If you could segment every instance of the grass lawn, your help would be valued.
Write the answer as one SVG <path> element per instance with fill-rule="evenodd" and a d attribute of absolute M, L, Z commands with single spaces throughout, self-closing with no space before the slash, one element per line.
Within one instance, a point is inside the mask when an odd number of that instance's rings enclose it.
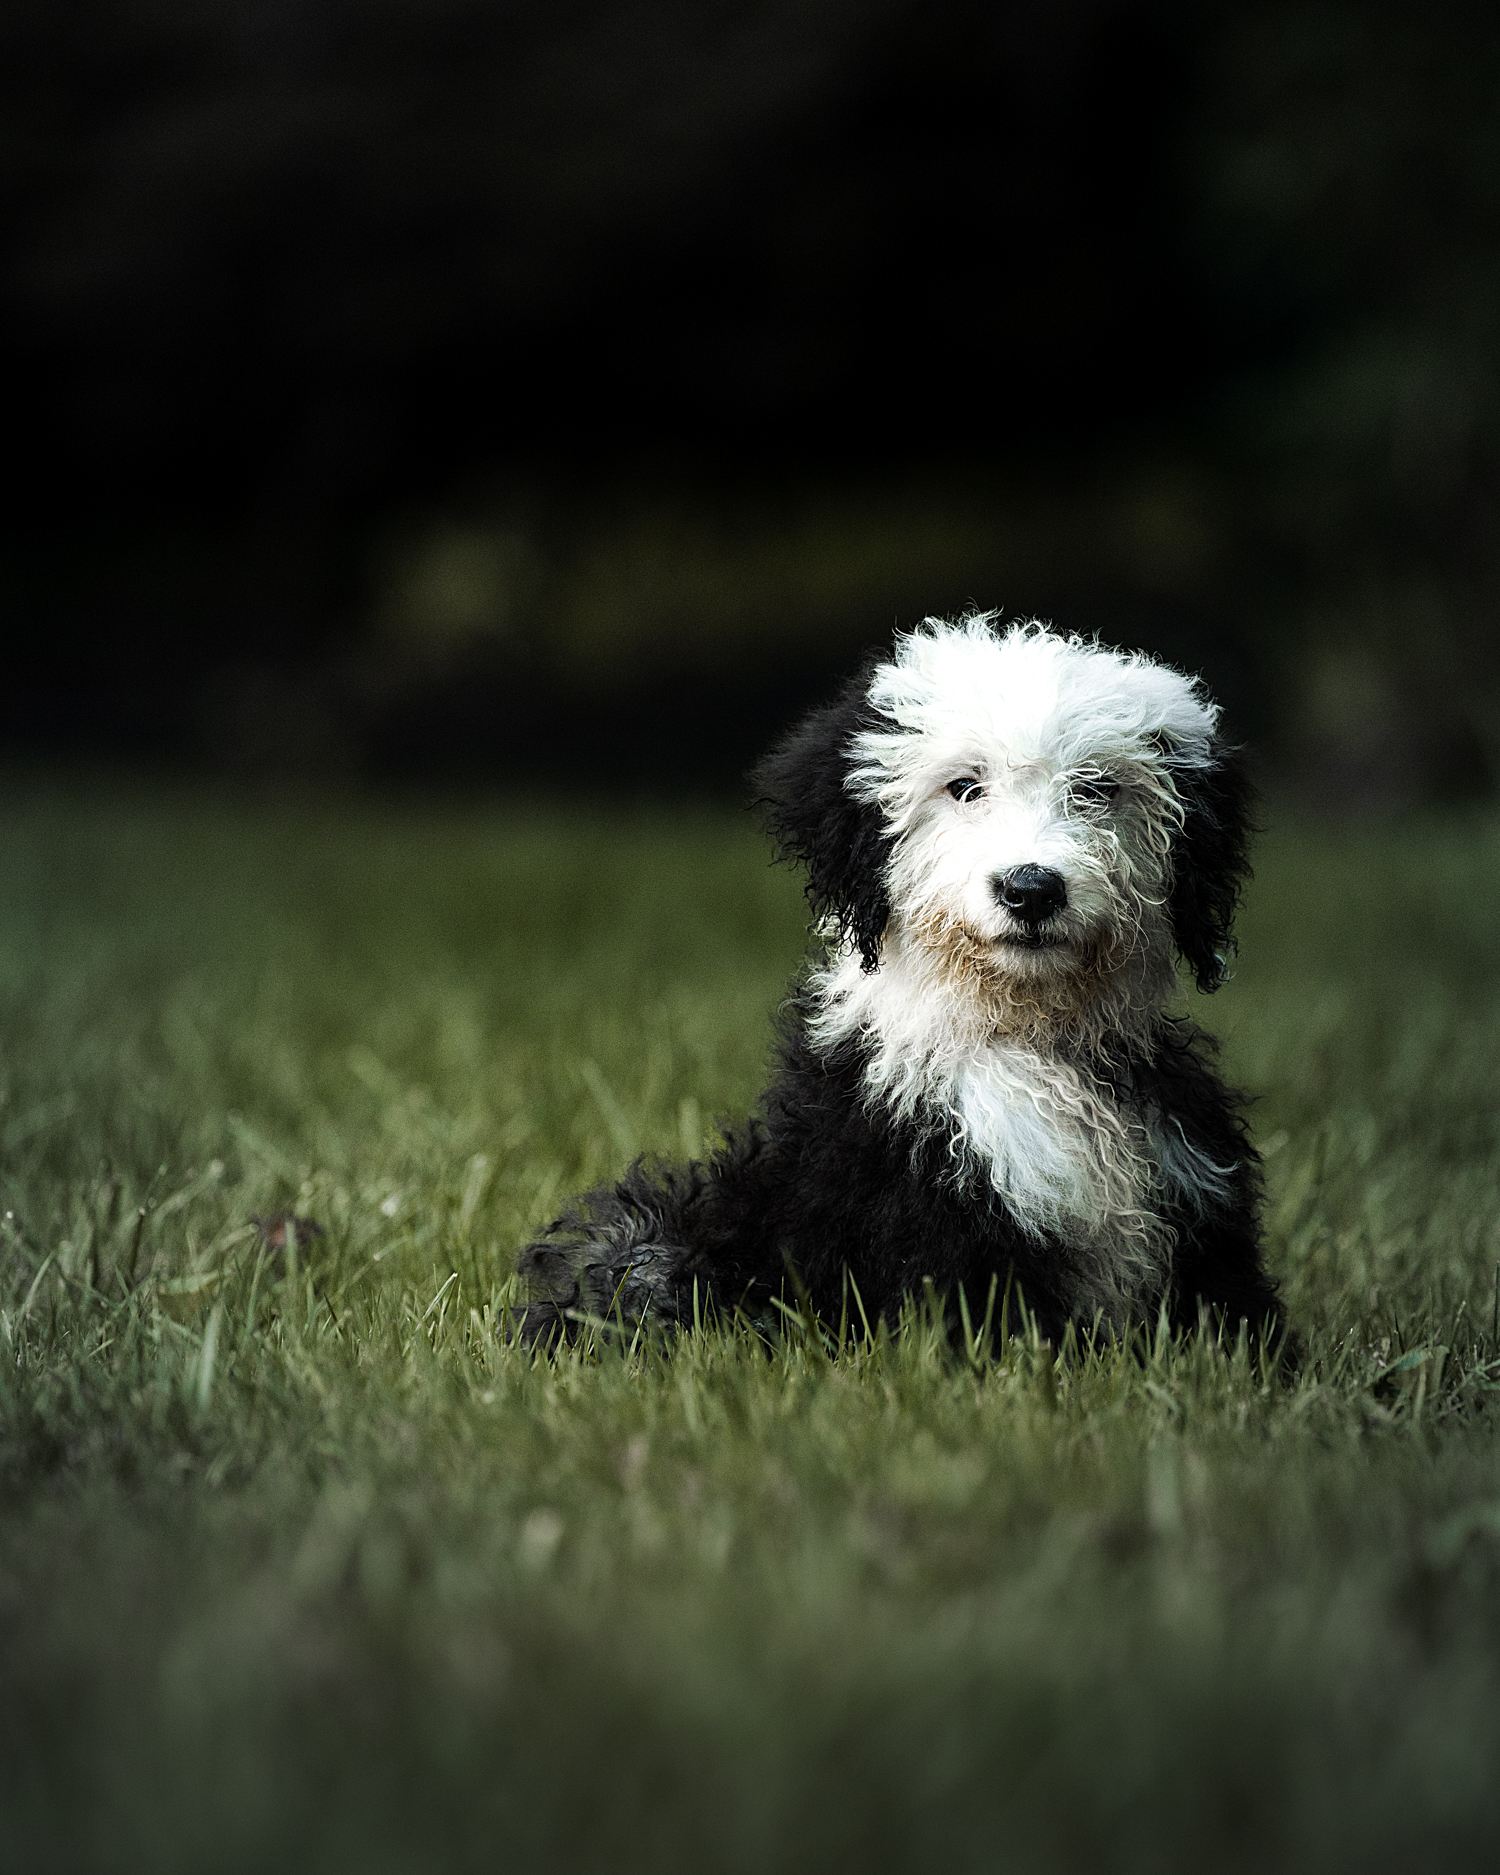
<path fill-rule="evenodd" d="M 919 1319 L 893 1340 L 835 1349 L 795 1332 L 774 1353 L 728 1332 L 687 1336 L 673 1349 L 534 1359 L 497 1341 L 516 1244 L 570 1192 L 642 1149 L 691 1150 L 758 1091 L 772 1009 L 804 943 L 797 881 L 771 867 L 750 820 L 725 813 L 244 802 L 144 790 L 10 784 L 0 814 L 0 1867 L 127 1870 L 534 1868 L 608 1870 L 1452 1868 L 1500 1833 L 1500 1346 L 1495 1335 L 1500 1228 L 1500 828 L 1470 819 L 1359 837 L 1283 826 L 1263 843 L 1236 982 L 1208 1005 L 1234 1075 L 1258 1091 L 1271 1259 L 1311 1358 L 1295 1386 L 1197 1342 L 1070 1362 L 1022 1341 L 988 1364 L 947 1358 Z M 294 1209 L 325 1228 L 289 1258 L 268 1251 L 249 1216 Z"/>

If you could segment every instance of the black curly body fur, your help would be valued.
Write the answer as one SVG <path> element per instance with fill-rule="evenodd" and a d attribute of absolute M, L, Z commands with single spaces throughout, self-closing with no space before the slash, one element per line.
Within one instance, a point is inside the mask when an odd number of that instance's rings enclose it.
<path fill-rule="evenodd" d="M 1021 1320 L 1020 1302 L 1043 1335 L 1057 1342 L 1073 1313 L 1068 1294 L 1075 1252 L 1058 1236 L 1023 1231 L 978 1167 L 964 1168 L 951 1128 L 903 1122 L 864 1095 L 864 1061 L 856 1045 L 820 1055 L 808 1045 L 801 1011 L 793 1012 L 761 1114 L 704 1163 L 655 1169 L 639 1161 L 620 1182 L 587 1195 L 525 1252 L 522 1266 L 536 1295 L 523 1320 L 529 1337 L 563 1332 L 582 1317 L 691 1323 L 697 1314 L 738 1310 L 767 1327 L 776 1321 L 775 1299 L 807 1302 L 824 1321 L 896 1320 L 904 1299 L 934 1287 L 956 1332 L 960 1290 L 976 1323 L 996 1295 L 1012 1294 L 1011 1322 Z M 1232 1331 L 1244 1319 L 1255 1334 L 1276 1312 L 1276 1295 L 1259 1268 L 1256 1226 L 1260 1173 L 1234 1099 L 1213 1068 L 1202 1032 L 1183 1022 L 1171 1025 L 1156 1054 L 1105 1076 L 1122 1097 L 1160 1122 L 1181 1127 L 1188 1142 L 1216 1164 L 1235 1166 L 1228 1192 L 1211 1209 L 1167 1204 L 1162 1217 L 1177 1237 L 1169 1283 L 1142 1300 L 1149 1320 L 1164 1302 L 1174 1328 L 1192 1327 L 1203 1309 Z"/>
<path fill-rule="evenodd" d="M 585 1195 L 521 1256 L 531 1298 L 521 1323 L 526 1337 L 568 1336 L 582 1319 L 689 1323 L 698 1315 L 739 1311 L 769 1327 L 778 1301 L 809 1303 L 825 1321 L 896 1319 L 906 1298 L 936 1292 L 956 1333 L 961 1293 L 974 1320 L 1004 1293 L 1056 1342 L 1071 1321 L 1084 1331 L 1154 1322 L 1163 1304 L 1174 1327 L 1188 1328 L 1206 1312 L 1232 1335 L 1243 1321 L 1256 1337 L 1277 1317 L 1277 1295 L 1260 1268 L 1257 1220 L 1261 1172 L 1235 1097 L 1215 1072 L 1210 1039 L 1187 1020 L 1155 1012 L 1107 1031 L 1065 1021 L 1019 1042 L 1046 1074 L 1060 1067 L 1106 1120 L 1152 1140 L 1163 1171 L 1148 1177 L 1155 1250 L 1115 1289 L 1088 1277 L 1100 1239 L 1020 1215 L 943 1092 L 911 1103 L 884 1097 L 871 1056 L 879 1042 L 859 1027 L 829 1036 L 827 963 L 806 978 L 785 1019 L 774 1075 L 757 1116 L 701 1164 L 654 1167 L 640 1161 L 616 1184 Z M 782 855 L 803 867 L 820 934 L 817 956 L 840 958 L 856 983 L 885 985 L 903 912 L 891 900 L 903 824 L 862 785 L 874 731 L 895 768 L 911 750 L 926 812 L 949 812 L 943 775 L 926 776 L 922 736 L 878 708 L 880 664 L 873 661 L 772 753 L 753 778 Z M 1105 732 L 1118 700 L 1149 696 L 1127 745 L 1140 775 L 1168 773 L 1170 857 L 1158 895 L 1144 900 L 1165 952 L 1175 952 L 1204 992 L 1218 987 L 1233 949 L 1230 927 L 1247 864 L 1249 784 L 1215 732 L 1216 713 L 1188 679 L 1046 634 L 1031 643 L 1056 659 L 1095 660 Z M 1063 812 L 1062 837 L 1094 838 Z M 1009 787 L 1002 748 L 996 788 Z M 988 628 L 984 619 L 939 633 Z"/>

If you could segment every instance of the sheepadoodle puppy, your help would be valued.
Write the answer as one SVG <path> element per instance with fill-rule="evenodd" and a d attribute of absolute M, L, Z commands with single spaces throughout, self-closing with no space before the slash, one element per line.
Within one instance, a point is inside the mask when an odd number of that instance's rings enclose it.
<path fill-rule="evenodd" d="M 618 1184 L 584 1196 L 522 1255 L 528 1336 L 563 1332 L 584 1316 L 677 1323 L 708 1307 L 770 1320 L 774 1296 L 807 1299 L 827 1320 L 892 1317 L 930 1282 L 956 1321 L 960 1290 L 976 1318 L 1007 1287 L 1054 1342 L 1068 1323 L 1106 1335 L 1156 1320 L 1162 1305 L 1179 1328 L 1208 1315 L 1227 1332 L 1267 1333 L 1278 1302 L 1257 1258 L 1258 1161 L 1204 1034 L 1176 1010 L 1179 957 L 1202 992 L 1221 983 L 1246 855 L 1247 784 L 1217 734 L 1218 711 L 1197 682 L 1142 655 L 1125 655 L 1041 626 L 978 615 L 913 630 L 777 747 L 753 777 L 782 852 L 804 866 L 817 924 L 816 952 L 787 1009 L 775 1074 L 758 1115 L 699 1164 L 631 1168 Z"/>

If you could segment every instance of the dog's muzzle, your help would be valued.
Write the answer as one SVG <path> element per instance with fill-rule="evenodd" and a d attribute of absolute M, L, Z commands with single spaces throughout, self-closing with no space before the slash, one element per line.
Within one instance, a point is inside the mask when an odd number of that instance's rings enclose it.
<path fill-rule="evenodd" d="M 1061 874 L 1052 869 L 1033 864 L 1025 864 L 992 877 L 991 888 L 999 905 L 1022 926 L 1023 930 L 1002 940 L 1031 948 L 1040 948 L 1056 941 L 1044 935 L 1042 927 L 1067 905 L 1067 885 Z"/>

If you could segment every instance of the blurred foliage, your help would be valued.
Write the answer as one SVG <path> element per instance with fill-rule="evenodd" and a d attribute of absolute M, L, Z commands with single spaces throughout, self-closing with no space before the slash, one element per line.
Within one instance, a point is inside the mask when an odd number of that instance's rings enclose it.
<path fill-rule="evenodd" d="M 1379 769 L 1395 792 L 1423 785 L 1463 792 L 1494 784 L 1500 765 L 1500 221 L 1500 15 L 1473 0 L 1358 6 L 1323 1 L 1231 8 L 1217 51 L 1204 114 L 1210 240 L 1234 292 L 1304 330 L 1298 346 L 1225 404 L 1226 446 L 1243 464 L 1254 504 L 1245 551 L 1273 555 L 1285 618 L 1278 646 L 1306 707 L 1303 739 L 1357 769 Z"/>
<path fill-rule="evenodd" d="M 998 604 L 1145 643 L 1210 671 L 1245 726 L 1322 798 L 1368 809 L 1491 791 L 1500 772 L 1500 388 L 1500 26 L 1479 0 L 1226 0 L 1192 9 L 1175 0 L 698 4 L 653 0 L 272 3 L 16 3 L 0 18 L 0 333 L 14 362 L 13 452 L 28 468 L 0 545 L 0 599 L 24 626 L 0 725 L 10 741 L 258 757 L 271 718 L 305 765 L 370 772 L 468 745 L 478 768 L 482 694 L 497 724 L 526 689 L 600 691 L 650 669 L 682 704 L 722 718 L 756 691 L 756 734 L 808 698 L 851 651 L 929 612 Z"/>
<path fill-rule="evenodd" d="M 1139 588 L 1165 601 L 1211 602 L 1225 540 L 1209 486 L 1143 463 L 1131 482 L 1061 493 L 1021 481 L 981 483 L 976 476 L 881 486 L 850 482 L 717 501 L 688 490 L 635 490 L 609 503 L 567 504 L 525 520 L 475 509 L 466 525 L 445 518 L 412 533 L 405 551 L 385 564 L 376 583 L 375 616 L 396 639 L 450 653 L 467 642 L 522 633 L 534 639 L 582 684 L 617 682 L 623 667 L 646 656 L 694 667 L 788 659 L 801 640 L 830 634 L 854 645 L 884 622 L 909 624 L 931 612 L 948 614 L 995 592 L 1013 609 L 1038 609 L 1047 595 L 1095 595 Z"/>
<path fill-rule="evenodd" d="M 72 488 L 135 505 L 138 480 L 190 511 L 312 512 L 326 525 L 496 463 L 637 466 L 644 454 L 786 472 L 791 452 L 827 465 L 941 447 L 999 419 L 1036 447 L 1061 426 L 1088 435 L 1191 381 L 1202 347 L 1154 345 L 1148 380 L 1113 368 L 1140 345 L 1131 300 L 1174 263 L 1151 186 L 1161 135 L 1103 173 L 1090 162 L 1096 138 L 1130 115 L 1115 83 L 1127 71 L 1149 98 L 1169 92 L 1178 74 L 1158 0 L 1087 0 L 1063 18 L 1034 6 L 902 0 L 573 0 L 308 2 L 291 13 L 273 0 L 236 0 L 207 12 L 182 0 L 87 0 L 73 13 L 22 0 L 0 20 L 0 89 L 10 128 L 0 156 L 9 250 L 0 315 L 32 367 L 17 414 Z M 1009 290 L 1021 251 L 1051 278 L 1044 298 Z"/>

